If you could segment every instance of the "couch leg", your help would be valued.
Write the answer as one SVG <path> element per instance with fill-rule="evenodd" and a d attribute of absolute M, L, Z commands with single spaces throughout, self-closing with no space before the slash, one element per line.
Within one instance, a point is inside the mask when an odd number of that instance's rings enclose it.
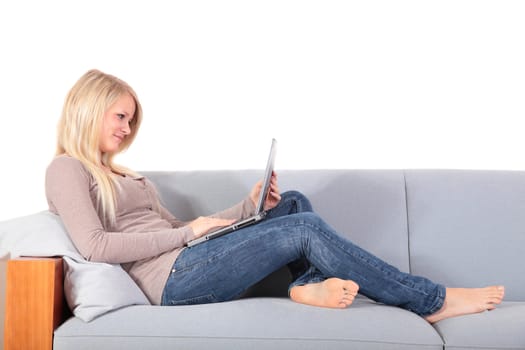
<path fill-rule="evenodd" d="M 61 258 L 20 258 L 7 261 L 6 308 L 5 306 L 4 350 L 24 349 L 51 350 L 53 346 L 53 332 L 64 319 L 66 310 L 63 293 L 63 266 Z"/>

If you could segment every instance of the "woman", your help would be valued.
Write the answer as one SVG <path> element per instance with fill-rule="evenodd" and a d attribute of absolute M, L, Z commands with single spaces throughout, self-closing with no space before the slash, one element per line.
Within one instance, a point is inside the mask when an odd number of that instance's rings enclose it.
<path fill-rule="evenodd" d="M 217 227 L 225 226 L 253 214 L 262 182 L 256 184 L 246 199 L 233 207 L 209 217 L 201 217 L 189 222 L 180 221 L 164 208 L 152 183 L 140 175 L 113 163 L 113 157 L 131 145 L 142 122 L 142 109 L 136 94 L 130 86 L 116 77 L 92 69 L 79 79 L 67 96 L 58 129 L 57 153 L 46 172 L 46 193 L 50 210 L 59 215 L 79 252 L 88 260 L 121 264 L 154 305 L 175 305 L 217 302 L 235 299 L 251 286 L 281 266 L 288 265 L 294 278 L 289 290 L 290 298 L 296 302 L 323 307 L 344 308 L 350 306 L 358 291 L 376 301 L 410 310 L 433 322 L 449 317 L 493 309 L 503 299 L 504 287 L 498 286 L 472 289 L 446 288 L 425 278 L 404 273 L 382 261 L 339 235 L 314 213 L 308 200 L 297 191 L 280 194 L 275 173 L 264 205 L 269 214 L 262 222 L 194 247 L 184 249 L 187 242 Z"/>

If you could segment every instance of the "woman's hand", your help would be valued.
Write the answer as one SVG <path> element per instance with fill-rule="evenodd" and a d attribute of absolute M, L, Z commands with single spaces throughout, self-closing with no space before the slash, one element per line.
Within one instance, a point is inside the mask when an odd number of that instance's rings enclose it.
<path fill-rule="evenodd" d="M 277 176 L 275 172 L 273 172 L 271 177 L 270 186 L 268 190 L 268 193 L 265 199 L 264 206 L 264 210 L 268 210 L 274 208 L 280 202 L 281 198 L 279 189 L 278 185 Z M 262 189 L 262 180 L 258 182 L 253 188 L 250 193 L 250 197 L 255 206 L 257 206 L 260 192 Z"/>
<path fill-rule="evenodd" d="M 198 238 L 202 236 L 214 228 L 224 227 L 234 223 L 237 220 L 233 219 L 226 219 L 207 217 L 199 217 L 191 222 L 187 225 L 192 228 L 196 238 Z"/>

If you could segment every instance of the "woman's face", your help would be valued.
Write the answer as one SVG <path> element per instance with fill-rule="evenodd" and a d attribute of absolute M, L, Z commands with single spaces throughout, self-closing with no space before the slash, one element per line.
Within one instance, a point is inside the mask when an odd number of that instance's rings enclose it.
<path fill-rule="evenodd" d="M 130 94 L 126 93 L 119 97 L 115 103 L 105 112 L 102 125 L 100 139 L 100 149 L 101 153 L 117 153 L 120 145 L 130 133 L 130 123 L 135 113 L 135 102 L 133 98 Z"/>

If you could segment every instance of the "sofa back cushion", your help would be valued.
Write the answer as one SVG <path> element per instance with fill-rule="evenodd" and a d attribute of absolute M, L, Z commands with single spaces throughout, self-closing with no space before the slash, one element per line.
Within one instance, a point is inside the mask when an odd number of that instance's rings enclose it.
<path fill-rule="evenodd" d="M 289 190 L 299 190 L 311 200 L 314 210 L 339 232 L 373 253 L 404 271 L 409 271 L 406 203 L 403 171 L 372 170 L 286 170 L 278 172 L 279 185 L 282 192 Z M 252 187 L 263 175 L 263 171 L 247 170 L 234 170 L 217 171 L 146 172 L 142 173 L 155 183 L 165 205 L 174 215 L 183 220 L 189 220 L 201 215 L 211 214 L 235 204 L 247 196 Z M 287 282 L 280 278 L 274 279 L 258 287 L 267 295 L 278 295 L 287 292 Z"/>
<path fill-rule="evenodd" d="M 409 240 L 410 244 L 410 268 L 413 273 L 427 276 L 448 286 L 479 286 L 497 284 L 504 284 L 506 288 L 506 300 L 525 301 L 525 276 L 523 264 L 525 257 L 525 173 L 508 171 L 428 170 L 406 171 Z"/>
<path fill-rule="evenodd" d="M 340 233 L 359 245 L 403 271 L 409 271 L 407 220 L 404 177 L 402 171 L 376 170 L 312 170 L 308 171 L 283 171 L 280 175 L 280 182 L 283 190 L 296 189 L 307 195 L 311 201 L 314 209 L 323 219 Z"/>

